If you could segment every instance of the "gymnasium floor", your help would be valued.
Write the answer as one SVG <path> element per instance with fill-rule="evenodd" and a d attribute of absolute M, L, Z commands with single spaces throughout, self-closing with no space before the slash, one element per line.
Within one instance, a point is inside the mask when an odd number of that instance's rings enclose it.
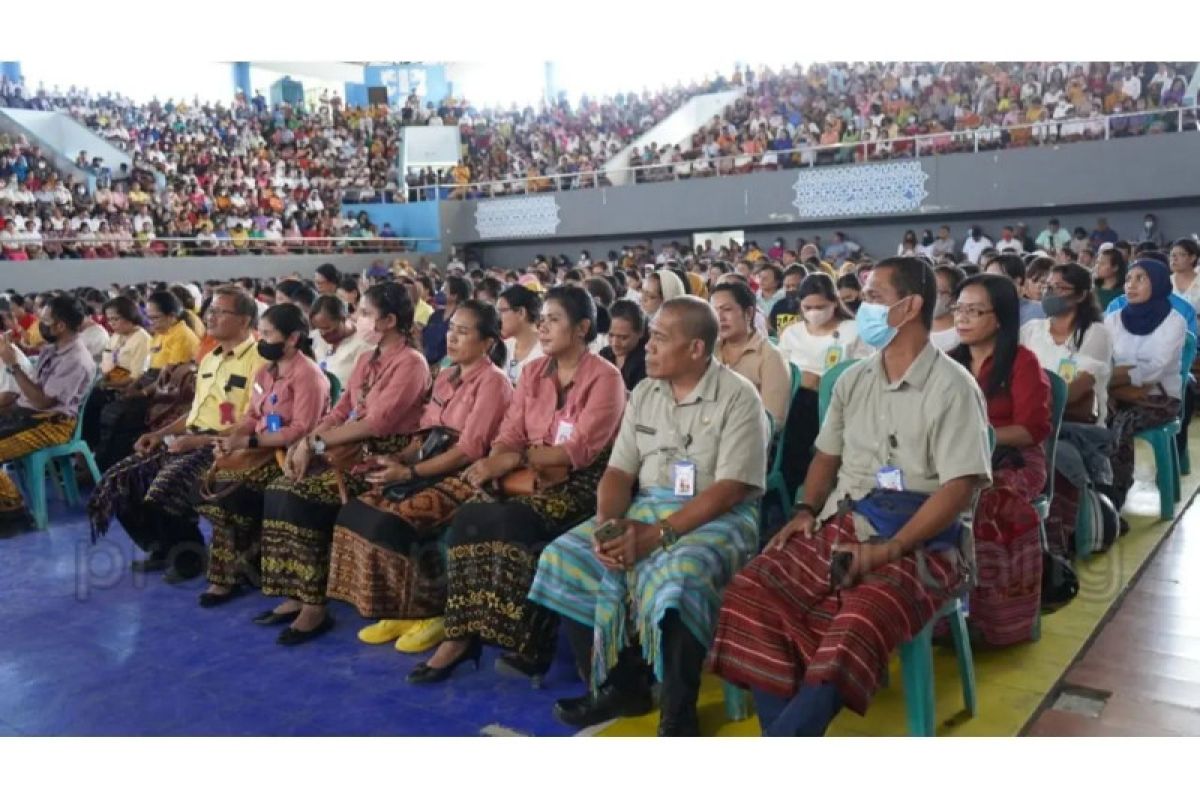
<path fill-rule="evenodd" d="M 118 525 L 98 547 L 91 547 L 85 515 L 52 502 L 49 532 L 22 531 L 0 540 L 0 735 L 569 735 L 550 713 L 553 699 L 582 692 L 564 650 L 542 689 L 495 674 L 492 650 L 477 673 L 465 664 L 448 683 L 410 687 L 403 678 L 422 657 L 359 644 L 354 635 L 363 623 L 348 605 L 331 604 L 339 625 L 325 637 L 294 649 L 275 645 L 276 630 L 250 624 L 251 617 L 275 602 L 253 594 L 216 609 L 202 610 L 196 603 L 202 580 L 175 587 L 121 570 L 135 550 Z M 1200 482 L 1200 473 L 1184 478 L 1185 505 L 1176 510 L 1183 520 L 1089 653 L 1072 666 L 1172 526 L 1152 518 L 1132 518 L 1132 530 L 1108 553 L 1081 567 L 1082 594 L 1066 609 L 1044 618 L 1040 642 L 975 654 L 980 710 L 974 719 L 965 719 L 953 651 L 935 647 L 938 735 L 1009 736 L 1025 733 L 1052 735 L 1200 734 L 1200 622 L 1195 587 L 1183 575 L 1200 550 L 1200 510 L 1182 513 Z M 837 735 L 905 735 L 905 717 L 897 663 L 893 663 L 891 687 L 880 692 L 865 719 L 843 712 L 830 731 Z M 757 736 L 757 721 L 727 722 L 716 681 L 706 680 L 700 711 L 704 732 L 732 736 Z M 1064 674 L 1095 701 L 1083 711 L 1050 709 Z M 598 735 L 654 735 L 656 715 L 612 723 Z"/>

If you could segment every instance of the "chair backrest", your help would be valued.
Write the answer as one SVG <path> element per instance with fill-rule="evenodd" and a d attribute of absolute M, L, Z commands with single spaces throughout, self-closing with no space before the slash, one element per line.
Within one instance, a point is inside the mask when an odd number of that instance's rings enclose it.
<path fill-rule="evenodd" d="M 843 372 L 859 360 L 856 359 L 842 361 L 828 369 L 821 378 L 818 391 L 819 413 L 819 421 L 822 425 L 831 400 L 833 388 L 837 380 Z"/>
<path fill-rule="evenodd" d="M 330 390 L 330 398 L 331 406 L 336 404 L 340 396 L 342 389 L 340 381 L 332 372 L 323 371 L 329 382 Z"/>
<path fill-rule="evenodd" d="M 1067 402 L 1068 387 L 1064 379 L 1049 369 L 1044 370 L 1049 381 L 1051 397 L 1051 431 L 1045 443 L 1047 470 L 1047 478 L 1044 493 L 1047 498 L 1052 498 L 1054 481 L 1057 444 Z"/>
<path fill-rule="evenodd" d="M 1192 366 L 1197 356 L 1197 336 L 1189 331 L 1185 335 L 1181 360 L 1182 388 L 1182 396 L 1185 397 L 1188 390 Z M 1179 420 L 1182 425 L 1186 403 L 1181 403 Z"/>
<path fill-rule="evenodd" d="M 92 393 L 98 384 L 100 379 L 99 370 L 80 401 L 74 430 L 70 442 L 77 443 L 82 440 L 83 427 L 83 423 L 86 407 Z"/>

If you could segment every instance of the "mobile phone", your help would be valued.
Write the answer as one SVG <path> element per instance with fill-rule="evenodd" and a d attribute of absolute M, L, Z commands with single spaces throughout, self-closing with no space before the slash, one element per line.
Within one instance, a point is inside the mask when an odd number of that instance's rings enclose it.
<path fill-rule="evenodd" d="M 831 591 L 836 591 L 840 590 L 853 562 L 853 553 L 846 551 L 838 551 L 832 554 L 830 573 L 830 585 Z"/>
<path fill-rule="evenodd" d="M 604 543 L 614 540 L 624 533 L 625 527 L 622 520 L 610 520 L 597 528 L 593 533 L 594 539 L 599 542 Z"/>

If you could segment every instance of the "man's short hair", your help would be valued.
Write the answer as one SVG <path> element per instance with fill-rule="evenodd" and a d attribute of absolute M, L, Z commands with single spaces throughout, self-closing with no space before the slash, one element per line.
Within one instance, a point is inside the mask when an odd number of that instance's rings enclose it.
<path fill-rule="evenodd" d="M 213 290 L 213 299 L 222 296 L 231 297 L 234 301 L 234 313 L 248 318 L 250 327 L 253 328 L 257 323 L 257 305 L 253 298 L 245 291 L 236 285 L 223 285 Z"/>
<path fill-rule="evenodd" d="M 1003 271 L 1015 284 L 1023 283 L 1026 277 L 1026 270 L 1024 261 L 1017 255 L 1009 253 L 996 255 L 986 260 L 985 266 L 985 270 L 993 264 L 998 263 L 1001 267 Z"/>
<path fill-rule="evenodd" d="M 48 301 L 47 306 L 53 319 L 63 323 L 73 332 L 79 332 L 85 317 L 85 312 L 80 302 L 75 298 L 65 295 L 58 295 Z"/>
<path fill-rule="evenodd" d="M 889 282 L 901 298 L 913 295 L 921 297 L 923 302 L 920 318 L 926 330 L 931 329 L 937 290 L 935 277 L 931 268 L 923 260 L 913 257 L 893 257 L 882 260 L 874 266 L 873 271 L 889 270 Z"/>
<path fill-rule="evenodd" d="M 698 339 L 705 345 L 705 355 L 712 356 L 719 336 L 719 324 L 715 313 L 709 304 L 695 296 L 681 296 L 665 302 L 660 310 L 678 313 L 685 335 L 689 340 Z"/>

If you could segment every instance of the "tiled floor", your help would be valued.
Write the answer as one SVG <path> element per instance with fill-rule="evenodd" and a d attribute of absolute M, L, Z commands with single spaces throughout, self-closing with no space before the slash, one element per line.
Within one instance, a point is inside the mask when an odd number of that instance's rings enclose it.
<path fill-rule="evenodd" d="M 1200 506 L 1192 507 L 1121 602 L 1114 615 L 1063 678 L 1065 692 L 1077 687 L 1108 694 L 1097 717 L 1050 708 L 1040 714 L 1027 731 L 1032 736 L 1200 735 L 1200 529 Z"/>

